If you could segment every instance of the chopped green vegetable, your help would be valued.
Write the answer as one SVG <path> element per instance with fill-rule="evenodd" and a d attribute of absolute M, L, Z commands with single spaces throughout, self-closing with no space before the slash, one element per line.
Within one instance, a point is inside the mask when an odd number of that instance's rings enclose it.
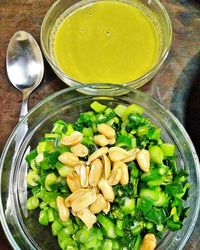
<path fill-rule="evenodd" d="M 105 105 L 95 100 L 91 105 L 91 110 L 80 114 L 75 122 L 59 120 L 54 123 L 52 130 L 46 131 L 43 138 L 38 143 L 37 148 L 32 150 L 26 157 L 29 168 L 26 178 L 29 197 L 26 204 L 28 210 L 34 210 L 29 214 L 36 213 L 40 224 L 44 226 L 51 226 L 53 236 L 57 237 L 59 247 L 64 250 L 85 250 L 90 249 L 97 250 L 101 249 L 110 250 L 139 250 L 145 234 L 152 233 L 160 239 L 167 230 L 176 231 L 182 228 L 183 220 L 188 214 L 189 208 L 185 204 L 190 186 L 188 182 L 188 174 L 183 170 L 177 170 L 179 166 L 176 162 L 176 149 L 174 144 L 163 141 L 161 129 L 157 127 L 146 117 L 145 110 L 137 104 L 127 106 L 120 104 L 113 108 Z M 102 147 L 108 147 L 107 157 L 110 158 L 110 147 L 121 147 L 130 154 L 134 148 L 149 150 L 150 156 L 150 165 L 149 172 L 143 172 L 139 161 L 133 157 L 129 163 L 126 158 L 121 160 L 128 166 L 128 182 L 125 186 L 121 184 L 123 178 L 118 176 L 123 170 L 114 172 L 115 161 L 111 159 L 111 164 L 109 168 L 109 160 L 105 165 L 106 157 L 101 155 L 97 157 L 103 164 L 103 169 L 101 164 L 94 170 L 101 173 L 99 178 L 104 177 L 110 185 L 110 192 L 102 192 L 102 188 L 94 187 L 90 180 L 91 166 L 95 160 L 90 161 L 90 155 Z M 114 199 L 108 204 L 97 214 L 89 216 L 92 203 L 76 212 L 73 207 L 79 209 L 76 203 L 65 199 L 72 193 L 79 189 L 87 189 L 93 192 L 96 190 L 96 196 L 110 194 L 113 188 Z M 115 130 L 115 138 L 105 138 L 105 146 L 95 144 L 94 136 L 101 134 L 97 126 L 104 122 Z M 78 156 L 83 153 L 78 151 L 68 164 L 61 160 L 60 155 L 66 152 L 75 152 L 73 145 L 83 144 L 87 149 L 84 157 Z M 69 139 L 74 131 L 82 133 L 76 144 L 73 140 L 69 146 L 63 145 L 62 139 L 65 135 Z M 76 196 L 80 201 L 80 207 L 84 202 L 84 196 Z M 118 183 L 111 186 L 112 179 L 118 179 Z M 91 228 L 86 227 L 92 221 L 96 221 Z M 89 187 L 86 181 L 89 175 Z M 70 218 L 66 219 L 70 210 Z M 89 215 L 84 218 L 84 212 Z M 105 176 L 106 170 L 109 177 Z M 111 166 L 111 174 L 108 173 Z M 88 201 L 94 198 L 90 197 Z"/>
<path fill-rule="evenodd" d="M 90 105 L 93 110 L 98 113 L 103 112 L 106 108 L 106 106 L 99 103 L 100 102 L 95 101 Z"/>
<path fill-rule="evenodd" d="M 39 205 L 39 199 L 33 196 L 31 197 L 29 197 L 28 201 L 27 199 L 27 204 L 26 205 L 28 210 L 32 210 L 37 208 Z"/>

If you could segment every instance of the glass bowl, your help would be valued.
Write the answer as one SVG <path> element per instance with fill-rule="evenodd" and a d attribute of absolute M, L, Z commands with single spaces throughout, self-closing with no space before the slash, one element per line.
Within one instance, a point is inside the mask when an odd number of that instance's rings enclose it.
<path fill-rule="evenodd" d="M 35 147 L 40 139 L 50 128 L 57 119 L 63 119 L 69 122 L 74 122 L 81 113 L 89 110 L 91 102 L 97 100 L 109 106 L 116 106 L 116 104 L 121 104 L 128 105 L 134 103 L 138 104 L 145 108 L 145 116 L 149 118 L 153 123 L 162 129 L 162 138 L 166 141 L 176 144 L 177 164 L 178 168 L 187 170 L 191 187 L 189 191 L 189 197 L 186 202 L 185 206 L 190 206 L 190 211 L 188 216 L 184 221 L 182 229 L 177 232 L 170 232 L 165 235 L 163 240 L 158 243 L 157 249 L 174 250 L 182 249 L 189 238 L 194 228 L 198 216 L 200 201 L 200 182 L 199 161 L 193 145 L 188 135 L 180 123 L 169 110 L 166 109 L 150 97 L 143 93 L 137 90 L 125 89 L 121 86 L 114 87 L 122 92 L 128 92 L 125 94 L 119 95 L 111 91 L 106 96 L 96 91 L 99 94 L 93 95 L 85 95 L 79 92 L 87 88 L 91 88 L 96 89 L 100 86 L 94 85 L 83 85 L 85 86 L 71 87 L 58 92 L 47 98 L 34 107 L 23 120 L 19 123 L 6 144 L 2 154 L 0 169 L 0 215 L 2 226 L 10 243 L 15 250 L 20 249 L 58 249 L 57 238 L 52 236 L 50 228 L 40 225 L 38 221 L 38 211 L 29 212 L 29 216 L 27 217 L 26 203 L 27 195 L 27 188 L 25 178 L 27 171 L 27 166 L 24 162 L 24 157 L 29 150 Z M 25 135 L 19 139 L 18 134 L 22 130 L 26 131 Z M 101 87 L 111 87 L 103 85 Z"/>
<path fill-rule="evenodd" d="M 62 19 L 74 10 L 76 9 L 97 1 L 105 1 L 103 0 L 86 0 L 82 1 L 74 0 L 59 0 L 53 4 L 48 11 L 45 16 L 41 28 L 41 33 L 40 35 L 41 45 L 44 55 L 52 68 L 58 77 L 67 84 L 71 86 L 79 85 L 85 84 L 72 79 L 66 75 L 57 64 L 51 52 L 53 44 L 52 38 L 52 34 L 55 34 L 55 23 L 62 14 Z M 159 0 L 141 0 L 137 1 L 134 1 L 141 5 L 145 6 L 146 10 L 146 14 L 150 16 L 154 16 L 153 22 L 155 23 L 155 27 L 160 26 L 161 33 L 158 37 L 162 37 L 162 41 L 160 47 L 159 57 L 156 64 L 143 76 L 133 81 L 122 84 L 124 86 L 129 86 L 134 88 L 138 88 L 150 80 L 158 71 L 165 60 L 168 54 L 171 45 L 172 39 L 172 28 L 170 19 L 167 12 L 164 7 Z M 133 2 L 130 0 L 107 0 L 112 1 L 124 2 L 133 6 Z M 83 90 L 87 93 L 88 89 L 84 88 Z M 64 11 L 69 10 L 66 12 Z"/>

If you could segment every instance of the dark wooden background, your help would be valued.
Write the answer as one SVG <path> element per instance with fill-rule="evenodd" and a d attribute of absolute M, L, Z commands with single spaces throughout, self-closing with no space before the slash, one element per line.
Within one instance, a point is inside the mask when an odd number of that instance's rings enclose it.
<path fill-rule="evenodd" d="M 153 80 L 141 88 L 141 90 L 151 95 L 174 113 L 183 124 L 191 137 L 198 153 L 200 154 L 200 53 L 200 0 L 161 0 L 168 11 L 172 21 L 173 29 L 173 44 L 169 55 L 163 67 Z M 10 84 L 6 74 L 5 63 L 5 59 L 8 42 L 11 37 L 16 31 L 23 30 L 30 32 L 36 39 L 39 43 L 39 33 L 43 17 L 50 6 L 55 1 L 51 0 L 0 0 L 0 152 L 1 152 L 8 137 L 15 126 L 17 124 L 22 97 L 19 91 Z M 29 106 L 31 108 L 38 102 L 53 93 L 67 86 L 58 79 L 52 71 L 48 64 L 45 61 L 45 75 L 42 83 L 31 96 Z M 185 248 L 187 250 L 200 249 L 200 219 L 190 239 Z M 11 248 L 0 226 L 0 249 L 7 250 Z"/>

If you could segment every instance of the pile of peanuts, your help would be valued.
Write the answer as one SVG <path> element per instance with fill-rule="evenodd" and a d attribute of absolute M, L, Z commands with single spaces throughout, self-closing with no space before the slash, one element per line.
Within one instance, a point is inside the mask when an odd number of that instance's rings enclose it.
<path fill-rule="evenodd" d="M 110 210 L 110 205 L 114 200 L 114 195 L 113 186 L 118 184 L 125 185 L 129 183 L 129 175 L 127 163 L 136 159 L 139 166 L 144 172 L 148 172 L 150 165 L 150 158 L 149 153 L 147 150 L 135 148 L 128 151 L 122 148 L 116 146 L 112 146 L 116 140 L 116 134 L 114 129 L 108 125 L 103 123 L 96 126 L 99 134 L 94 136 L 94 142 L 100 147 L 94 152 L 90 156 L 87 147 L 82 144 L 83 137 L 82 133 L 75 131 L 69 136 L 64 136 L 61 140 L 61 144 L 69 146 L 71 152 L 66 152 L 61 154 L 58 159 L 62 163 L 66 166 L 70 167 L 72 171 L 66 176 L 66 181 L 72 193 L 65 199 L 59 195 L 56 201 L 60 219 L 63 221 L 68 221 L 70 214 L 70 210 L 73 215 L 79 217 L 85 224 L 90 229 L 97 220 L 96 215 L 102 211 L 107 214 Z M 87 161 L 81 161 L 78 157 L 85 157 L 88 156 Z M 109 148 L 106 146 L 110 145 Z"/>

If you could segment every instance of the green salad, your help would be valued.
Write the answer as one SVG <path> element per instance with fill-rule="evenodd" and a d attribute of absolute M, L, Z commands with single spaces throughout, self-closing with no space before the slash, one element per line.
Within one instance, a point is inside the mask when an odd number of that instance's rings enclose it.
<path fill-rule="evenodd" d="M 26 160 L 29 165 L 29 170 L 26 178 L 30 195 L 27 201 L 27 210 L 39 209 L 39 223 L 52 229 L 53 236 L 57 237 L 60 248 L 70 250 L 80 249 L 129 250 L 152 250 L 156 248 L 157 239 L 161 239 L 167 231 L 176 231 L 181 229 L 183 221 L 188 213 L 188 208 L 184 207 L 184 201 L 187 197 L 190 184 L 187 180 L 188 174 L 183 170 L 178 170 L 176 163 L 176 149 L 174 145 L 168 142 L 164 142 L 161 137 L 161 129 L 156 127 L 145 115 L 145 111 L 141 106 L 134 104 L 127 106 L 121 105 L 111 108 L 94 100 L 91 104 L 91 110 L 80 114 L 75 123 L 59 120 L 54 123 L 51 131 L 47 132 L 35 148 L 26 156 Z"/>

